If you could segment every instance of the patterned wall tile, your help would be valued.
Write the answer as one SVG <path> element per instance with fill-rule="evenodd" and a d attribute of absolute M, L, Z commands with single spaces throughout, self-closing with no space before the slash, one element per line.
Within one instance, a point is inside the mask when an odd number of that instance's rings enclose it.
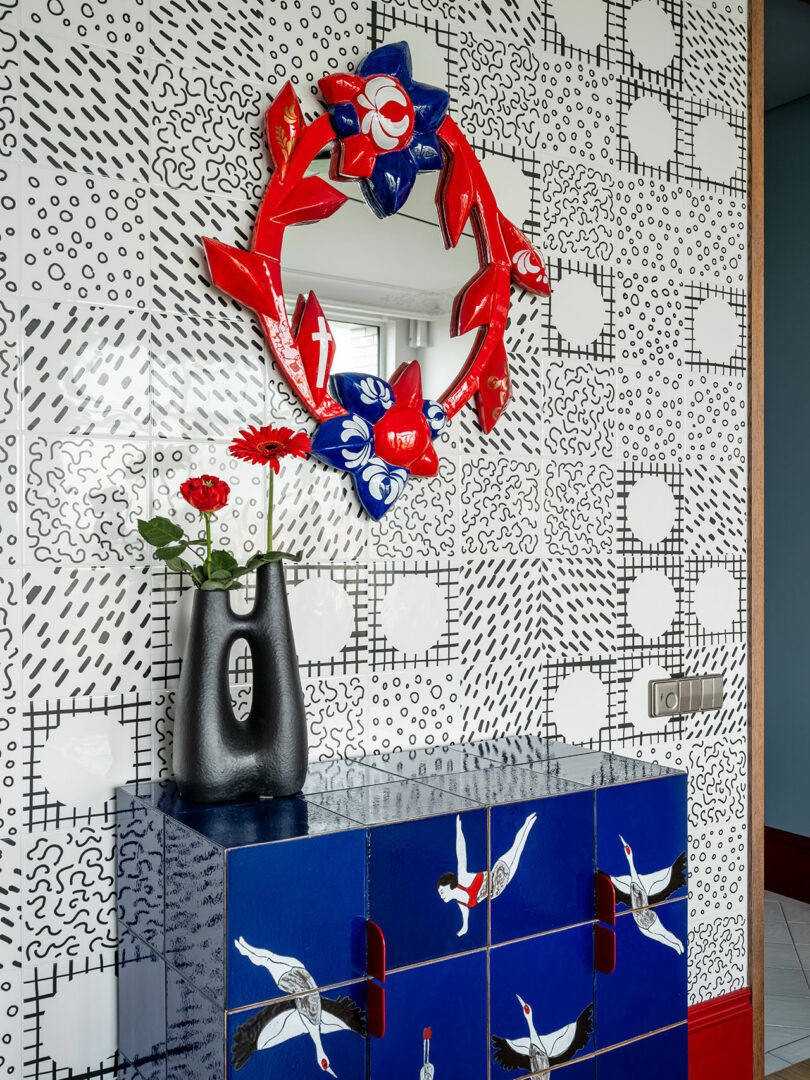
<path fill-rule="evenodd" d="M 665 648 L 678 648 L 684 638 L 685 602 L 681 560 L 660 556 L 646 556 L 624 557 L 621 563 L 618 575 L 618 589 L 619 625 L 616 644 L 622 649 Z"/>
<path fill-rule="evenodd" d="M 112 821 L 115 813 L 114 791 L 117 786 L 149 778 L 151 763 L 150 703 L 148 698 L 131 694 L 92 698 L 39 699 L 28 703 L 25 719 L 25 749 L 26 765 L 24 803 L 25 829 L 34 833 L 92 823 L 98 826 Z"/>
<path fill-rule="evenodd" d="M 617 453 L 626 461 L 673 463 L 681 458 L 683 445 L 682 418 L 684 406 L 683 397 L 683 378 L 677 370 L 666 371 L 642 365 L 629 365 L 619 374 L 617 396 Z"/>
<path fill-rule="evenodd" d="M 669 181 L 676 181 L 682 177 L 687 166 L 686 143 L 687 136 L 682 98 L 668 86 L 652 86 L 643 81 L 620 79 L 618 83 L 618 161 L 623 171 L 637 176 Z"/>
<path fill-rule="evenodd" d="M 538 464 L 492 457 L 465 459 L 461 474 L 461 533 L 463 554 L 479 556 L 495 551 L 511 556 L 539 554 L 541 537 L 542 473 Z"/>
<path fill-rule="evenodd" d="M 369 629 L 369 662 L 374 670 L 449 663 L 459 659 L 460 575 L 458 567 L 444 562 L 427 561 L 407 563 L 374 563 L 368 567 Z"/>
<path fill-rule="evenodd" d="M 375 567 L 356 564 L 335 564 L 312 565 L 290 563 L 285 568 L 291 617 L 302 678 L 356 674 L 366 670 L 369 662 L 369 654 L 372 596 L 369 578 L 375 571 Z"/>
<path fill-rule="evenodd" d="M 615 721 L 611 744 L 619 753 L 632 754 L 634 747 L 642 747 L 645 752 L 649 746 L 684 738 L 684 717 L 650 718 L 649 713 L 649 684 L 651 680 L 678 677 L 683 673 L 682 648 L 677 640 L 624 651 L 617 656 L 616 665 Z"/>
<path fill-rule="evenodd" d="M 20 318 L 17 298 L 0 296 L 0 426 L 19 426 L 20 394 Z"/>
<path fill-rule="evenodd" d="M 689 283 L 683 289 L 684 310 L 686 317 L 685 337 L 687 366 L 704 371 L 745 373 L 748 366 L 748 318 L 746 293 L 741 290 Z"/>
<path fill-rule="evenodd" d="M 92 571 L 61 566 L 39 566 L 25 572 L 22 583 L 24 611 L 22 627 L 22 657 L 23 691 L 26 698 L 59 697 L 67 701 L 72 697 L 131 691 L 148 686 L 150 676 L 149 572 L 147 568 L 111 568 Z"/>
<path fill-rule="evenodd" d="M 744 465 L 747 453 L 747 381 L 745 377 L 719 375 L 695 374 L 685 378 L 684 395 L 685 457 L 691 461 L 722 462 Z"/>
<path fill-rule="evenodd" d="M 121 52 L 144 57 L 148 45 L 146 0 L 134 0 L 123 9 L 113 9 L 103 0 L 61 0 L 57 6 L 45 0 L 28 0 L 26 7 L 26 19 L 38 32 L 57 37 L 63 37 L 69 40 L 103 46 Z"/>
<path fill-rule="evenodd" d="M 695 923 L 702 918 L 746 914 L 748 897 L 747 879 L 748 875 L 748 832 L 746 824 L 725 822 L 710 829 L 698 829 L 691 832 L 689 840 L 689 919 Z"/>
<path fill-rule="evenodd" d="M 747 116 L 745 111 L 734 111 L 723 106 L 711 105 L 701 101 L 684 99 L 683 104 L 685 136 L 684 140 L 686 161 L 682 174 L 684 180 L 711 190 L 735 194 L 743 199 L 747 193 Z"/>
<path fill-rule="evenodd" d="M 257 204 L 230 200 L 215 200 L 206 195 L 177 190 L 154 188 L 151 197 L 151 301 L 153 308 L 159 311 L 177 311 L 209 317 L 233 317 L 243 310 L 238 304 L 211 283 L 201 237 L 228 238 L 228 243 L 248 249 Z"/>
<path fill-rule="evenodd" d="M 8 26 L 3 26 L 0 30 L 0 119 L 0 157 L 9 158 L 14 157 L 18 154 L 20 134 L 20 36 Z"/>
<path fill-rule="evenodd" d="M 21 561 L 21 455 L 22 441 L 18 435 L 5 432 L 0 435 L 0 492 L 2 496 L 2 505 L 0 505 L 0 554 L 8 566 L 18 566 Z"/>
<path fill-rule="evenodd" d="M 364 744 L 366 753 L 383 753 L 460 742 L 471 737 L 464 716 L 460 668 L 451 665 L 431 672 L 405 670 L 387 674 L 375 673 L 367 678 L 367 717 Z"/>
<path fill-rule="evenodd" d="M 612 63 L 619 66 L 625 74 L 644 79 L 653 86 L 679 88 L 682 83 L 684 7 L 684 0 L 662 0 L 654 5 L 638 5 L 631 0 L 616 0 L 610 5 L 618 27 L 617 40 L 612 43 L 610 58 Z"/>
<path fill-rule="evenodd" d="M 685 277 L 745 290 L 747 284 L 747 208 L 745 200 L 741 195 L 710 192 L 693 189 L 684 192 L 681 209 L 684 242 L 681 268 Z"/>
<path fill-rule="evenodd" d="M 734 465 L 695 463 L 684 470 L 684 551 L 689 554 L 711 557 L 745 554 L 747 546 L 747 475 L 742 467 Z"/>
<path fill-rule="evenodd" d="M 690 925 L 688 950 L 690 958 L 688 981 L 688 997 L 690 1006 L 737 990 L 746 985 L 748 971 L 747 966 L 747 917 L 743 913 L 731 916 L 721 916 Z"/>
<path fill-rule="evenodd" d="M 309 727 L 309 761 L 322 761 L 338 757 L 357 756 L 365 752 L 367 684 L 359 676 L 348 677 L 308 678 L 303 681 L 305 704 Z"/>
<path fill-rule="evenodd" d="M 747 688 L 748 678 L 746 641 L 730 641 L 699 648 L 688 642 L 684 647 L 684 671 L 687 675 L 722 673 L 724 678 L 724 701 L 721 709 L 709 712 L 690 714 L 686 719 L 687 734 L 693 741 L 735 737 L 746 734 L 748 727 L 748 699 Z"/>
<path fill-rule="evenodd" d="M 595 656 L 612 653 L 616 639 L 616 565 L 612 559 L 579 558 L 546 559 L 542 567 L 543 621 L 543 639 L 548 655 L 556 659 Z"/>
<path fill-rule="evenodd" d="M 618 267 L 632 271 L 634 268 L 663 279 L 686 262 L 683 213 L 683 189 L 676 184 L 656 178 L 622 175 L 615 185 L 616 213 L 616 235 L 615 260 Z"/>
<path fill-rule="evenodd" d="M 27 1080 L 43 1080 L 54 1077 L 60 1080 L 78 1080 L 89 1075 L 98 1079 L 117 1076 L 119 1059 L 116 1034 L 116 980 L 115 952 L 109 952 L 101 956 L 25 967 L 24 974 L 24 1048 Z M 87 1023 L 87 1016 L 92 1016 L 92 1024 Z"/>
<path fill-rule="evenodd" d="M 274 516 L 274 544 L 284 550 L 303 551 L 306 562 L 351 562 L 365 558 L 372 524 L 356 497 L 349 474 L 323 466 L 311 459 L 307 461 L 290 459 L 284 463 L 280 477 L 275 481 Z M 407 485 L 405 496 L 410 489 L 420 493 L 424 482 L 420 479 Z M 397 520 L 395 507 L 383 520 Z"/>
<path fill-rule="evenodd" d="M 547 555 L 598 555 L 612 552 L 614 543 L 615 491 L 613 467 L 607 463 L 547 461 L 543 463 L 543 498 L 542 515 L 543 541 L 542 554 Z"/>
<path fill-rule="evenodd" d="M 0 1074 L 5 1078 L 16 1078 L 22 1075 L 23 1048 L 22 1039 L 22 893 L 21 847 L 18 835 L 0 832 L 0 905 L 3 911 L 4 928 L 0 941 Z"/>
<path fill-rule="evenodd" d="M 694 95 L 706 101 L 713 101 L 732 109 L 744 110 L 747 102 L 747 26 L 724 5 L 717 5 L 710 12 L 696 3 L 686 3 L 684 13 L 684 88 Z"/>
<path fill-rule="evenodd" d="M 531 214 L 527 222 L 526 232 L 543 252 L 547 249 L 557 255 L 586 259 L 608 265 L 613 255 L 613 235 L 615 223 L 614 182 L 612 175 L 579 162 L 537 162 L 531 168 L 532 190 Z"/>
<path fill-rule="evenodd" d="M 543 453 L 551 457 L 591 457 L 608 458 L 613 456 L 616 429 L 615 370 L 609 361 L 592 362 L 585 358 L 578 360 L 549 357 L 544 364 L 542 407 Z"/>
<path fill-rule="evenodd" d="M 542 653 L 542 607 L 541 564 L 539 559 L 510 559 L 494 554 L 486 560 L 471 560 L 464 570 L 462 590 L 461 629 L 462 636 L 461 657 L 466 669 L 486 672 L 491 665 L 509 660 L 522 667 L 536 667 Z"/>
<path fill-rule="evenodd" d="M 720 738 L 693 738 L 688 743 L 688 758 L 685 764 L 689 771 L 689 821 L 692 831 L 712 829 L 725 822 L 732 821 L 739 826 L 746 824 L 748 813 L 748 747 L 746 734 L 742 732 Z"/>
<path fill-rule="evenodd" d="M 26 963 L 33 963 L 99 955 L 116 947 L 117 931 L 115 920 L 115 825 L 85 825 L 26 836 L 24 868 L 25 907 L 24 926 L 24 955 Z"/>
<path fill-rule="evenodd" d="M 29 432 L 45 431 L 71 435 L 110 434 L 131 437 L 148 433 L 149 411 L 149 329 L 147 313 L 131 309 L 36 301 L 24 305 L 21 311 L 23 393 L 24 425 Z"/>
<path fill-rule="evenodd" d="M 63 300 L 76 300 L 144 307 L 147 300 L 148 273 L 147 269 L 146 190 L 133 184 L 76 174 L 39 170 L 29 170 L 23 178 L 22 203 L 27 217 L 33 224 L 23 240 L 22 284 L 25 294 Z"/>
<path fill-rule="evenodd" d="M 551 258 L 548 265 L 549 280 L 552 292 L 550 302 L 544 309 L 547 335 L 545 344 L 548 351 L 558 356 L 585 358 L 605 364 L 613 361 L 614 283 L 613 271 L 597 265 L 589 265 L 579 260 Z"/>
<path fill-rule="evenodd" d="M 261 333 L 255 322 L 217 321 L 175 314 L 153 313 L 150 322 L 151 387 L 152 433 L 164 438 L 230 439 L 244 426 L 261 423 L 264 410 L 265 361 Z"/>
<path fill-rule="evenodd" d="M 73 44 L 61 39 L 23 32 L 21 40 L 21 87 L 27 105 L 21 119 L 23 159 L 32 165 L 94 173 L 113 179 L 144 182 L 148 179 L 149 149 L 148 105 L 148 78 L 144 62 L 134 56 L 84 44 Z"/>
<path fill-rule="evenodd" d="M 519 659 L 513 663 L 505 658 L 485 666 L 478 664 L 465 664 L 462 669 L 461 689 L 464 738 L 476 740 L 495 738 L 506 732 L 510 735 L 528 734 L 546 736 L 549 732 L 545 708 L 543 671 L 540 665 L 524 666 Z"/>
<path fill-rule="evenodd" d="M 150 10 L 150 47 L 155 58 L 207 72 L 213 71 L 248 82 L 260 83 L 263 72 L 263 30 L 265 24 L 260 6 L 255 3 L 248 8 L 231 0 L 217 0 L 210 4 L 202 4 L 197 0 L 159 0 Z"/>
<path fill-rule="evenodd" d="M 460 485 L 460 469 L 458 458 L 439 448 L 440 464 L 438 476 L 431 478 L 419 478 L 409 483 L 391 510 L 378 522 L 373 522 L 370 527 L 371 552 L 376 559 L 404 558 L 408 559 L 453 558 L 460 546 L 457 524 L 461 502 Z"/>
<path fill-rule="evenodd" d="M 179 69 L 167 63 L 158 63 L 152 74 L 153 109 L 151 115 L 151 164 L 154 181 L 165 186 L 241 198 L 260 198 L 268 178 L 264 147 L 263 114 L 267 103 L 259 82 L 244 83 L 213 76 L 208 72 Z"/>
<path fill-rule="evenodd" d="M 681 365 L 683 344 L 685 336 L 685 319 L 680 287 L 673 279 L 654 277 L 639 271 L 621 277 L 617 282 L 616 325 L 616 348 L 617 360 L 621 366 L 642 365 L 659 365 L 671 368 Z"/>
<path fill-rule="evenodd" d="M 119 562 L 139 562 L 145 558 L 144 545 L 137 532 L 137 519 L 147 516 L 147 488 L 148 478 L 147 447 L 145 442 L 113 442 L 90 438 L 59 439 L 36 436 L 29 440 L 27 448 L 25 492 L 26 546 L 31 558 L 37 561 L 96 565 Z"/>
<path fill-rule="evenodd" d="M 22 817 L 23 766 L 22 745 L 23 726 L 21 684 L 21 621 L 20 601 L 21 593 L 19 572 L 9 571 L 0 580 L 0 646 L 3 658 L 0 668 L 0 769 L 5 780 L 0 789 L 0 837 L 17 835 L 21 825 Z"/>
<path fill-rule="evenodd" d="M 705 558 L 692 558 L 684 561 L 683 567 L 686 607 L 685 633 L 689 641 L 704 645 L 725 642 L 734 638 L 743 638 L 747 630 L 747 564 L 743 558 L 728 558 L 721 560 Z"/>
<path fill-rule="evenodd" d="M 682 469 L 676 465 L 627 465 L 618 470 L 618 553 L 632 556 L 657 555 L 677 557 L 682 553 L 683 534 L 688 522 L 688 508 L 685 501 Z"/>
<path fill-rule="evenodd" d="M 591 656 L 587 659 L 546 660 L 543 667 L 545 715 L 545 734 L 594 749 L 609 750 L 612 745 L 615 722 L 615 662 L 608 656 Z"/>

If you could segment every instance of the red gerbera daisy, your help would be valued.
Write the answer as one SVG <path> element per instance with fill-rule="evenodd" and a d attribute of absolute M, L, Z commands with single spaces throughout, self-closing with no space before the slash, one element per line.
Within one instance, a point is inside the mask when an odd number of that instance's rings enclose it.
<path fill-rule="evenodd" d="M 311 440 L 305 432 L 295 432 L 287 427 L 275 428 L 271 426 L 256 427 L 251 425 L 248 429 L 240 431 L 238 436 L 229 447 L 229 451 L 232 456 L 255 464 L 267 464 L 278 475 L 280 468 L 280 459 L 286 456 L 306 458 L 311 449 Z"/>

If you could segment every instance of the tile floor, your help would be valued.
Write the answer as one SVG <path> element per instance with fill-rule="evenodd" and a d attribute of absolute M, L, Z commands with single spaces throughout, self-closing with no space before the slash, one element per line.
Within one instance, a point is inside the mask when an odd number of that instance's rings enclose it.
<path fill-rule="evenodd" d="M 810 1059 L 810 905 L 765 891 L 765 1024 L 766 1076 L 792 1065 Z"/>

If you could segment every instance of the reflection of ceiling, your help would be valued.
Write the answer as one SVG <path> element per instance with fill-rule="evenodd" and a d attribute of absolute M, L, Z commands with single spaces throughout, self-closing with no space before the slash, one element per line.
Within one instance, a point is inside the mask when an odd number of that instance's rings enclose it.
<path fill-rule="evenodd" d="M 765 108 L 769 109 L 810 94 L 810 4 L 801 0 L 767 0 L 765 6 Z"/>
<path fill-rule="evenodd" d="M 351 199 L 328 219 L 312 225 L 291 227 L 285 231 L 282 261 L 285 292 L 314 288 L 322 302 L 328 299 L 410 314 L 443 315 L 450 312 L 455 295 L 480 267 L 474 238 L 464 235 L 456 248 L 449 251 L 444 248 L 434 201 L 438 173 L 424 173 L 417 177 L 415 186 L 402 212 L 381 220 L 376 218 L 354 185 L 340 185 Z"/>

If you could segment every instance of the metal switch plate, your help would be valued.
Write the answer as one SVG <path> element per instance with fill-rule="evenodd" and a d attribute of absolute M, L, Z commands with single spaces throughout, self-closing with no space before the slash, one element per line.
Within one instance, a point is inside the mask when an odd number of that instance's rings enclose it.
<path fill-rule="evenodd" d="M 649 684 L 649 717 L 671 716 L 700 711 L 709 711 L 719 709 L 723 702 L 723 675 L 710 675 L 697 677 L 660 680 L 651 680 Z"/>

